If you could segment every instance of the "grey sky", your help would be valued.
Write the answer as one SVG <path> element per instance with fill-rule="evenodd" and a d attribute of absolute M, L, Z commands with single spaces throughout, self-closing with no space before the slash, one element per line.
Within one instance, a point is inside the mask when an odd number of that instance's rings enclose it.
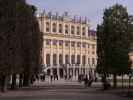
<path fill-rule="evenodd" d="M 63 14 L 63 12 L 68 11 L 69 13 L 72 17 L 75 15 L 79 16 L 86 17 L 90 20 L 91 28 L 91 29 L 95 29 L 98 23 L 100 23 L 102 20 L 103 12 L 105 8 L 109 7 L 114 4 L 118 3 L 123 5 L 128 8 L 127 9 L 129 13 L 129 14 L 133 14 L 133 0 L 27 0 L 28 3 L 35 5 L 38 9 L 38 11 L 42 11 L 44 8 L 46 11 L 46 12 L 51 11 L 54 12 L 52 13 L 59 12 L 59 14 Z"/>

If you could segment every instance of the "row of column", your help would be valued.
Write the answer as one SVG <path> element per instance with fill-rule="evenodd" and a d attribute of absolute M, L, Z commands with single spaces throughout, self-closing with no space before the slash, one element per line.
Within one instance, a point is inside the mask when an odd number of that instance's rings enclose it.
<path fill-rule="evenodd" d="M 90 64 L 89 63 L 91 64 L 89 60 L 88 62 L 89 54 L 88 56 L 88 51 L 87 49 L 85 54 L 82 53 L 83 51 L 82 45 L 80 48 L 80 64 L 83 64 L 82 60 L 83 61 L 82 57 L 83 59 L 83 54 L 85 56 L 85 60 L 86 64 Z M 50 64 L 53 65 L 53 53 L 54 55 L 52 44 L 51 42 L 50 49 L 50 53 L 49 51 L 50 57 Z M 65 54 L 66 56 L 65 46 L 64 45 L 66 44 L 63 43 L 63 47 L 61 51 L 62 53 L 61 52 L 62 56 L 63 60 L 62 58 L 63 61 L 63 64 L 65 64 Z M 56 64 L 59 65 L 59 57 L 58 57 L 60 53 L 59 46 L 60 45 L 57 45 L 57 49 L 56 56 L 57 54 L 56 60 Z M 68 58 L 69 56 L 69 63 L 72 64 L 72 62 L 70 61 L 72 61 L 70 56 L 74 54 L 72 52 L 72 48 L 73 47 L 69 46 L 69 53 Z M 44 64 L 46 64 L 46 54 L 47 54 L 45 50 L 46 50 L 46 47 L 44 42 L 44 51 L 43 49 L 44 53 L 43 51 L 44 60 Z M 74 53 L 75 57 L 74 56 L 75 59 L 75 63 L 77 60 L 77 55 L 78 55 L 76 47 L 75 49 L 74 47 L 75 51 L 75 55 Z M 96 57 L 94 57 L 95 63 L 96 61 Z"/>
<path fill-rule="evenodd" d="M 56 21 L 49 18 L 50 20 L 50 21 L 46 19 L 44 18 L 46 17 L 42 17 L 39 21 L 41 22 L 39 22 L 40 26 L 40 30 L 45 33 L 47 33 L 46 29 L 46 24 L 48 21 L 49 25 L 49 26 L 47 26 L 48 28 L 49 27 L 50 31 L 49 29 L 49 33 L 55 33 L 53 34 L 57 33 L 61 34 L 61 33 L 59 33 L 58 29 L 59 31 L 59 24 L 63 25 L 61 26 L 62 32 L 62 34 L 63 34 L 66 35 L 65 31 L 66 29 L 65 30 L 65 25 L 69 26 L 68 27 L 68 35 L 72 35 L 73 37 L 73 34 L 71 34 L 71 30 L 72 30 L 71 26 L 72 26 L 76 27 L 74 29 L 74 35 L 76 35 L 77 36 L 77 29 L 78 31 L 77 27 L 78 26 L 80 30 L 79 31 L 80 34 L 79 33 L 78 37 L 79 35 L 82 37 L 88 37 L 88 28 L 89 28 L 87 24 L 85 25 L 82 24 L 82 22 L 79 26 L 79 22 L 77 25 L 74 23 L 70 23 L 72 22 L 68 23 L 64 22 L 66 21 L 62 22 L 57 21 L 59 20 Z M 53 26 L 54 22 L 56 25 L 56 30 L 57 32 L 53 32 L 53 28 L 55 28 L 55 26 Z M 85 35 L 83 35 L 83 28 L 85 28 Z"/>
<path fill-rule="evenodd" d="M 63 77 L 71 78 L 69 77 L 73 78 L 71 77 L 76 78 L 78 77 L 76 76 L 82 75 L 80 74 L 85 75 L 89 75 L 91 73 L 95 78 L 95 69 L 87 68 L 73 68 L 71 67 L 65 68 L 53 67 L 55 68 L 50 68 L 50 75 L 58 75 L 59 78 L 65 78 Z"/>

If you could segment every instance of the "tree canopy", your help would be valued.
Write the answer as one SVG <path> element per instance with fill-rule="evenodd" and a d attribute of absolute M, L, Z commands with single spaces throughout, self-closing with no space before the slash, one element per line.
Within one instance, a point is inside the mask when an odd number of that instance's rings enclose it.
<path fill-rule="evenodd" d="M 105 9 L 103 17 L 103 23 L 97 27 L 97 48 L 98 60 L 97 69 L 99 73 L 112 73 L 112 74 L 116 73 L 118 74 L 125 73 L 128 71 L 129 67 L 128 65 L 129 61 L 128 53 L 130 48 L 132 34 L 130 29 L 131 29 L 130 25 L 129 16 L 126 8 L 121 5 L 117 4 L 107 9 Z"/>

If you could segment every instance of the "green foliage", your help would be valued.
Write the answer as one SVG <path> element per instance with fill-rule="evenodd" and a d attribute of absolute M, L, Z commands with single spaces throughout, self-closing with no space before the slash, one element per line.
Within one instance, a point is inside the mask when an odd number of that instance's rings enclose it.
<path fill-rule="evenodd" d="M 35 16 L 35 13 L 36 9 L 34 6 L 26 4 L 25 0 L 0 0 L 0 74 L 5 74 L 22 73 L 26 72 L 32 75 L 39 71 L 39 68 L 41 64 L 42 59 L 41 58 L 41 53 L 43 42 L 42 33 L 40 32 L 38 22 Z"/>
<path fill-rule="evenodd" d="M 132 36 L 130 30 L 129 16 L 127 12 L 126 8 L 125 8 L 121 5 L 120 5 L 117 4 L 105 10 L 103 18 L 103 23 L 97 27 L 97 46 L 98 62 L 97 69 L 99 73 L 116 73 L 118 74 L 125 73 L 127 72 L 129 67 L 128 66 L 129 59 L 128 54 L 130 47 L 131 42 L 131 38 L 130 37 Z"/>

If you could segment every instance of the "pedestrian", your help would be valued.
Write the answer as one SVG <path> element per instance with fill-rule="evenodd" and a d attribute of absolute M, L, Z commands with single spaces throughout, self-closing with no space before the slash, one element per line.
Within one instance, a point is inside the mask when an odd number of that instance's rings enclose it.
<path fill-rule="evenodd" d="M 52 84 L 53 76 L 54 75 L 50 75 L 50 78 Z"/>
<path fill-rule="evenodd" d="M 109 82 L 107 81 L 106 76 L 102 76 L 103 89 L 104 90 L 108 90 L 111 86 Z"/>
<path fill-rule="evenodd" d="M 86 74 L 84 78 L 84 84 L 86 88 L 88 84 L 88 76 Z"/>
<path fill-rule="evenodd" d="M 91 85 L 93 81 L 93 78 L 92 73 L 89 73 L 89 77 L 88 86 L 92 86 Z"/>
<path fill-rule="evenodd" d="M 45 74 L 44 72 L 42 79 L 43 77 L 43 81 L 45 81 Z"/>

